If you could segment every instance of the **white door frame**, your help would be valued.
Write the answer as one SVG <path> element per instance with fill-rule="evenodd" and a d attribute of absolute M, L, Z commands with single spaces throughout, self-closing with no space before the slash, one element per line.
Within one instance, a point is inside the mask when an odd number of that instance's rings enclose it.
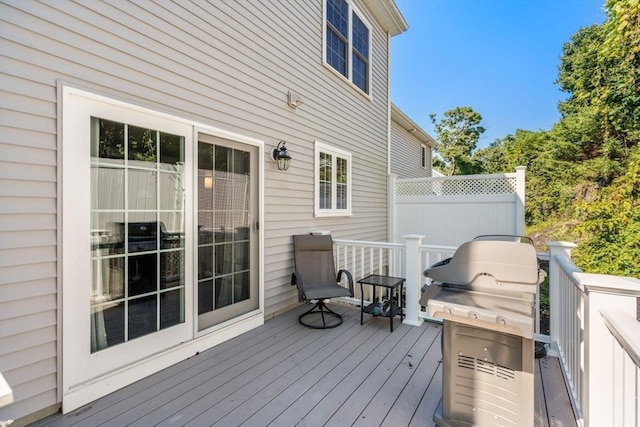
<path fill-rule="evenodd" d="M 258 195 L 259 223 L 264 224 L 264 141 L 254 139 L 68 86 L 60 84 L 61 118 L 61 132 L 58 192 L 60 198 L 61 238 L 58 248 L 58 259 L 62 261 L 58 292 L 62 294 L 59 316 L 59 334 L 61 338 L 61 390 L 63 413 L 68 412 L 180 361 L 263 324 L 264 320 L 264 232 L 257 233 L 259 258 L 259 305 L 258 309 L 220 325 L 214 331 L 197 335 L 196 327 L 197 309 L 194 304 L 195 272 L 188 267 L 185 272 L 185 322 L 136 340 L 91 354 L 90 349 L 89 311 L 91 277 L 89 241 L 86 231 L 90 230 L 90 116 L 97 116 L 152 128 L 185 136 L 185 159 L 192 159 L 199 132 L 259 147 L 258 152 Z M 185 232 L 192 235 L 185 238 L 185 266 L 193 266 L 189 261 L 194 258 L 193 224 L 194 220 L 193 181 L 189 176 L 196 177 L 192 162 L 186 160 L 185 171 Z M 117 120 L 125 114 L 124 120 Z"/>

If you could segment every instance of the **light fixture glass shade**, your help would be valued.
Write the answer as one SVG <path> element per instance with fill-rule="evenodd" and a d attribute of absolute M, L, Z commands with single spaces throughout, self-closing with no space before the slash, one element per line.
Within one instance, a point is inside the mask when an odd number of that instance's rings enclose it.
<path fill-rule="evenodd" d="M 283 171 L 288 170 L 291 161 L 291 157 L 288 152 L 285 146 L 285 141 L 280 141 L 276 148 L 275 147 L 272 154 L 275 161 L 276 161 L 277 169 Z"/>
<path fill-rule="evenodd" d="M 281 157 L 277 159 L 277 166 L 278 170 L 286 171 L 289 168 L 291 159 L 290 157 Z"/>

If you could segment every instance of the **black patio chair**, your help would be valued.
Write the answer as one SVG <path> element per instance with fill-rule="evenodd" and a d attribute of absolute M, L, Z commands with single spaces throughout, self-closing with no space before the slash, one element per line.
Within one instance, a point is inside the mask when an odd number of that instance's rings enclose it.
<path fill-rule="evenodd" d="M 310 310 L 300 315 L 298 319 L 301 324 L 308 327 L 318 329 L 325 329 L 339 326 L 343 322 L 342 316 L 327 307 L 326 300 L 339 297 L 354 296 L 353 276 L 347 270 L 340 270 L 336 276 L 333 249 L 333 243 L 330 235 L 293 235 L 295 270 L 291 279 L 291 285 L 297 285 L 299 301 L 317 301 Z M 344 273 L 348 283 L 348 288 L 344 287 L 339 284 Z"/>

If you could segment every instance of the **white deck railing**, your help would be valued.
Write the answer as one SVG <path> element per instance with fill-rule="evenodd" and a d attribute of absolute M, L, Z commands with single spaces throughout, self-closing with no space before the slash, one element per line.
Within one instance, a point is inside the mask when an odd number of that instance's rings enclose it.
<path fill-rule="evenodd" d="M 455 247 L 427 245 L 422 245 L 422 236 L 416 235 L 403 236 L 404 243 L 377 242 L 334 239 L 337 267 L 351 272 L 355 281 L 369 274 L 374 273 L 406 278 L 405 289 L 405 323 L 413 325 L 420 325 L 424 319 L 428 317 L 419 305 L 422 285 L 426 282 L 422 274 L 425 269 L 434 263 L 454 255 Z M 344 301 L 360 304 L 360 290 L 356 283 L 356 294 L 354 299 L 345 298 Z M 381 295 L 374 296 L 367 294 L 365 289 L 365 301 L 370 302 Z"/>
<path fill-rule="evenodd" d="M 550 242 L 550 311 L 551 315 L 550 336 L 551 343 L 559 355 L 565 374 L 565 379 L 575 407 L 576 417 L 585 427 L 602 426 L 640 426 L 640 323 L 636 320 L 637 300 L 640 295 L 640 280 L 634 278 L 584 273 L 571 261 L 571 249 L 576 245 L 564 242 Z"/>
<path fill-rule="evenodd" d="M 577 421 L 584 427 L 605 426 L 640 426 L 640 324 L 636 319 L 636 298 L 640 297 L 640 279 L 583 273 L 570 259 L 573 244 L 564 242 L 550 242 L 549 265 L 550 336 L 536 334 L 536 338 L 549 343 L 552 351 L 556 352 L 560 358 Z M 406 278 L 405 291 L 405 324 L 419 325 L 428 317 L 419 305 L 422 284 L 427 281 L 421 274 L 429 266 L 454 254 L 456 247 L 422 245 L 422 235 L 408 235 L 403 237 L 405 243 L 388 243 L 334 239 L 338 267 L 351 271 L 356 282 L 356 298 L 346 300 L 355 304 L 361 303 L 357 280 L 369 274 L 376 273 Z M 365 293 L 365 298 L 368 302 L 376 297 Z"/>
<path fill-rule="evenodd" d="M 362 241 L 338 239 L 334 239 L 335 252 L 337 268 L 349 271 L 353 276 L 354 282 L 370 274 L 381 274 L 399 277 L 404 277 L 404 261 L 405 245 L 401 244 L 367 241 Z M 356 304 L 360 304 L 360 289 L 357 283 L 354 283 L 355 291 L 354 298 L 343 298 L 344 301 L 350 302 Z M 364 290 L 364 300 L 369 304 L 375 297 L 370 294 L 368 288 Z M 376 297 L 381 297 L 381 289 L 379 293 Z"/>
<path fill-rule="evenodd" d="M 602 345 L 606 345 L 611 353 L 615 368 L 610 380 L 615 386 L 617 392 L 613 398 L 613 421 L 612 426 L 640 426 L 640 402 L 638 394 L 640 389 L 640 333 L 638 321 L 626 313 L 622 313 L 614 309 L 602 309 L 601 313 L 604 323 L 611 335 Z"/>

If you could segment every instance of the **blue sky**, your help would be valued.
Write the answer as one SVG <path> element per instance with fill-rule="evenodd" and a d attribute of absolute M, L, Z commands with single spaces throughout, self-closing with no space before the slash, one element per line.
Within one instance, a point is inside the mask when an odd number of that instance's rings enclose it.
<path fill-rule="evenodd" d="M 409 24 L 409 31 L 392 38 L 391 100 L 404 112 L 426 131 L 437 138 L 428 115 L 435 112 L 439 121 L 444 112 L 459 106 L 469 106 L 481 114 L 486 131 L 480 138 L 478 149 L 519 129 L 535 130 L 548 130 L 560 118 L 556 104 L 567 96 L 554 83 L 557 78 L 563 44 L 580 28 L 605 22 L 604 0 L 395 0 L 396 4 Z"/>

